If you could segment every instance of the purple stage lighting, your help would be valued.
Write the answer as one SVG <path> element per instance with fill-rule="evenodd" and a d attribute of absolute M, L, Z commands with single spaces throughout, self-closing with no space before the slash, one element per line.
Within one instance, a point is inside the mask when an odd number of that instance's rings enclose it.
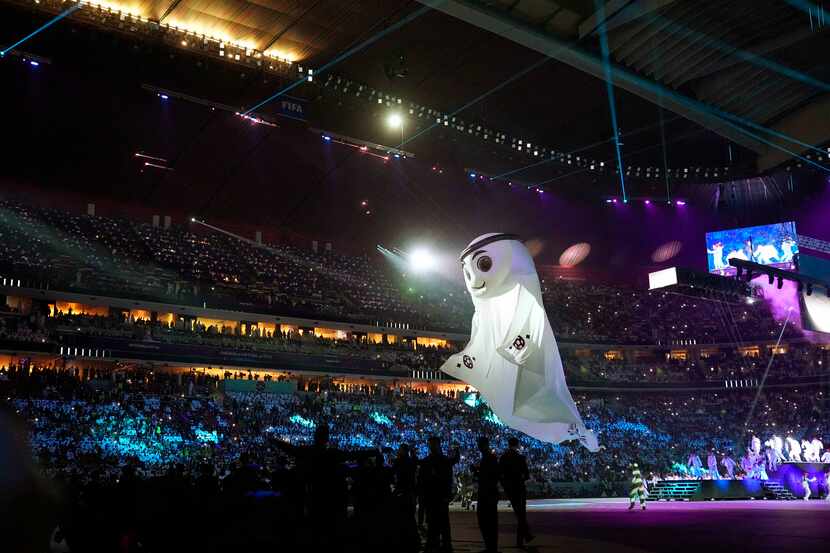
<path fill-rule="evenodd" d="M 677 206 L 685 206 L 686 204 L 686 202 L 682 200 L 677 200 L 676 203 Z"/>
<path fill-rule="evenodd" d="M 650 205 L 651 203 L 652 202 L 648 199 L 646 199 L 645 202 L 646 205 Z"/>

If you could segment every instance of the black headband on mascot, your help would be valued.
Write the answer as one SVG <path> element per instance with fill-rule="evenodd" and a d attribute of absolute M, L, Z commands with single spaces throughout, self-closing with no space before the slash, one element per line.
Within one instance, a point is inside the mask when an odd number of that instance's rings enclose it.
<path fill-rule="evenodd" d="M 468 255 L 478 249 L 485 246 L 498 241 L 509 240 L 513 240 L 522 241 L 518 235 L 509 233 L 501 233 L 483 238 L 473 243 L 464 250 L 462 252 L 459 257 L 459 260 L 463 260 Z"/>

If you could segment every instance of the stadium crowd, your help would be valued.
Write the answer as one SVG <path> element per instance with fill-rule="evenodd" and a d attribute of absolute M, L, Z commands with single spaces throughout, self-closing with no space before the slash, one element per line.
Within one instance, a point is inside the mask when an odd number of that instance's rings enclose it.
<path fill-rule="evenodd" d="M 407 328 L 468 331 L 473 308 L 462 286 L 415 275 L 403 275 L 378 254 L 357 256 L 336 253 L 326 248 L 304 248 L 283 244 L 256 245 L 219 233 L 175 225 L 164 228 L 125 219 L 73 214 L 59 209 L 33 207 L 0 198 L 0 240 L 9 245 L 0 252 L 0 274 L 37 286 L 131 298 L 290 316 L 302 316 L 368 324 L 392 322 Z M 579 342 L 674 345 L 773 339 L 780 328 L 765 301 L 739 302 L 722 298 L 706 298 L 543 277 L 543 296 L 551 324 L 560 339 Z M 792 326 L 785 337 L 795 337 L 799 332 Z"/>
<path fill-rule="evenodd" d="M 440 436 L 450 449 L 459 448 L 460 458 L 454 468 L 457 498 L 470 500 L 477 436 L 486 435 L 495 449 L 503 451 L 512 435 L 476 395 L 428 393 L 370 385 L 348 388 L 334 384 L 289 394 L 221 391 L 220 380 L 200 374 L 179 375 L 140 368 L 127 368 L 114 372 L 88 371 L 84 380 L 66 371 L 16 365 L 0 370 L 0 388 L 6 409 L 25 422 L 33 454 L 45 478 L 86 498 L 88 508 L 102 489 L 140 478 L 162 484 L 172 479 L 191 494 L 205 487 L 215 494 L 245 489 L 265 503 L 287 496 L 296 498 L 295 477 L 306 469 L 286 444 L 310 444 L 319 428 L 327 427 L 332 451 L 342 452 L 342 480 L 326 482 L 328 486 L 342 486 L 358 517 L 361 509 L 377 509 L 380 496 L 393 501 L 395 456 L 411 447 L 411 458 L 427 458 L 427 436 Z M 550 445 L 522 435 L 518 436 L 530 467 L 529 494 L 548 497 L 557 493 L 557 482 L 584 482 L 593 493 L 614 494 L 630 463 L 636 462 L 662 479 L 677 476 L 689 453 L 715 450 L 719 456 L 741 457 L 752 434 L 780 434 L 806 438 L 816 436 L 829 443 L 824 392 L 819 387 L 797 388 L 766 389 L 749 417 L 755 390 L 690 393 L 580 393 L 575 398 L 587 425 L 598 433 L 603 449 L 594 455 L 573 444 Z M 308 536 L 293 536 L 301 544 Z M 371 491 L 360 487 L 371 481 Z"/>

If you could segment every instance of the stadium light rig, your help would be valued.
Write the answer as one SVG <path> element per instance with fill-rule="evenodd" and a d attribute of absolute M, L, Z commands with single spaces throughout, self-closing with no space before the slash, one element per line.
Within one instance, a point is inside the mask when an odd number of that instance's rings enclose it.
<path fill-rule="evenodd" d="M 407 259 L 410 270 L 414 273 L 418 273 L 420 274 L 428 272 L 435 268 L 436 264 L 436 258 L 427 248 L 416 248 L 409 254 Z"/>
<path fill-rule="evenodd" d="M 390 128 L 397 129 L 402 127 L 403 123 L 403 119 L 401 115 L 397 113 L 391 113 L 387 118 L 387 124 Z"/>

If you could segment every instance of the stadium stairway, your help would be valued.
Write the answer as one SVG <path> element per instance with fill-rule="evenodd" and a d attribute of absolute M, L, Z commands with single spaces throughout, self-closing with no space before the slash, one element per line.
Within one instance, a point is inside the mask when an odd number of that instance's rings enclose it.
<path fill-rule="evenodd" d="M 660 481 L 654 484 L 648 491 L 648 500 L 652 501 L 667 500 L 691 500 L 700 493 L 701 484 L 700 481 Z"/>
<path fill-rule="evenodd" d="M 780 500 L 794 500 L 799 499 L 795 496 L 778 481 L 772 480 L 768 480 L 763 483 L 764 490 L 770 494 L 773 499 Z"/>

